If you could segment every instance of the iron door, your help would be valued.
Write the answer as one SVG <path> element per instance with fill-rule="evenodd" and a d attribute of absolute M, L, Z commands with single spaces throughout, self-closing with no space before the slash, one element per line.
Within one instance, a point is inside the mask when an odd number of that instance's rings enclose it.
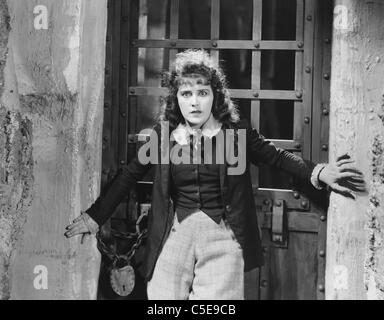
<path fill-rule="evenodd" d="M 203 48 L 209 51 L 214 58 L 221 60 L 228 77 L 231 94 L 239 106 L 241 115 L 249 119 L 252 125 L 276 145 L 315 162 L 327 161 L 328 153 L 328 117 L 331 21 L 332 14 L 331 1 L 309 0 L 129 0 L 110 0 L 107 45 L 103 169 L 103 182 L 107 183 L 119 167 L 127 163 L 137 151 L 137 133 L 153 125 L 160 106 L 159 100 L 165 92 L 160 83 L 160 72 L 168 69 L 178 51 L 188 48 Z M 258 218 L 261 226 L 265 265 L 246 274 L 246 299 L 324 299 L 326 217 L 326 195 L 321 192 L 316 192 L 306 185 L 261 164 L 259 167 L 252 166 L 252 178 Z M 123 225 L 122 221 L 137 218 L 137 212 L 131 212 L 150 199 L 151 175 L 139 183 L 137 189 L 117 211 L 113 218 L 117 225 Z"/>

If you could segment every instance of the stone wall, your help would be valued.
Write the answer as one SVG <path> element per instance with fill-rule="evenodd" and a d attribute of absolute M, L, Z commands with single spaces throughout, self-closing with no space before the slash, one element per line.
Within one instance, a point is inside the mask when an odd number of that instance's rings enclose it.
<path fill-rule="evenodd" d="M 335 0 L 335 12 L 332 61 L 330 152 L 331 162 L 338 156 L 348 152 L 365 174 L 368 185 L 368 194 L 359 194 L 356 202 L 332 193 L 328 217 L 327 259 L 326 272 L 326 299 L 384 299 L 384 183 L 384 84 L 383 80 L 384 68 L 384 1 Z"/>
<path fill-rule="evenodd" d="M 64 227 L 92 203 L 99 193 L 104 82 L 105 44 L 107 20 L 107 0 L 0 0 L 0 182 L 10 190 L 1 200 L 0 219 L 0 299 L 96 299 L 100 258 L 94 237 L 90 237 L 81 245 L 79 236 L 69 240 L 64 237 Z"/>

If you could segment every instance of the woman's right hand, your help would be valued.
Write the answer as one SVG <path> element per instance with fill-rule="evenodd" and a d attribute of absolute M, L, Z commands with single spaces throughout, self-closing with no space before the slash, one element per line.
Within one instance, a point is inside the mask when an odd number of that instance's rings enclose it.
<path fill-rule="evenodd" d="M 68 238 L 70 238 L 76 235 L 82 234 L 86 234 L 91 232 L 85 222 L 81 215 L 79 216 L 69 225 L 66 227 L 66 231 L 67 230 L 64 235 Z"/>
<path fill-rule="evenodd" d="M 83 243 L 87 235 L 96 234 L 99 228 L 98 224 L 86 213 L 82 213 L 81 215 L 74 220 L 73 220 L 72 224 L 68 225 L 65 230 L 67 230 L 64 235 L 68 238 L 70 238 L 76 235 L 82 235 L 81 243 Z"/>

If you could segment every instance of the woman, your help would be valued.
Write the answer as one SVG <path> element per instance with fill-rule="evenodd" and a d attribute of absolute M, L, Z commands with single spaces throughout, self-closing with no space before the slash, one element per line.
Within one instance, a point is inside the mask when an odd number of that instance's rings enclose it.
<path fill-rule="evenodd" d="M 244 299 L 243 271 L 262 265 L 262 252 L 250 174 L 250 163 L 263 162 L 310 182 L 317 188 L 326 185 L 341 193 L 352 194 L 352 190 L 364 190 L 364 181 L 362 173 L 356 169 L 352 160 L 345 156 L 335 164 L 323 164 L 315 165 L 269 143 L 244 121 L 240 120 L 237 110 L 230 98 L 223 73 L 204 50 L 188 50 L 177 55 L 173 71 L 164 77 L 164 83 L 169 89 L 161 119 L 152 132 L 151 141 L 162 141 L 149 161 L 146 152 L 142 152 L 127 166 L 123 168 L 107 191 L 84 213 L 67 227 L 66 237 L 71 237 L 78 234 L 95 233 L 99 227 L 107 221 L 119 203 L 152 166 L 156 166 L 152 197 L 152 212 L 148 221 L 148 237 L 146 245 L 146 274 L 148 299 Z M 348 182 L 350 187 L 340 185 L 341 181 Z"/>

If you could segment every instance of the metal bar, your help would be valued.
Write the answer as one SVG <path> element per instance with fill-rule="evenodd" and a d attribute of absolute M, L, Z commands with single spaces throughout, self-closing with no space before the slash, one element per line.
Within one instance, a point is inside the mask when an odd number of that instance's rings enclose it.
<path fill-rule="evenodd" d="M 120 136 L 119 144 L 121 145 L 124 144 L 124 149 L 126 150 L 127 156 L 130 160 L 135 154 L 137 150 L 127 143 L 128 133 L 136 133 L 137 128 L 138 106 L 138 101 L 137 97 L 130 97 L 127 91 L 129 85 L 137 86 L 138 76 L 138 48 L 130 47 L 128 59 L 128 63 L 122 66 L 123 69 L 127 67 L 128 79 L 128 85 L 124 89 L 124 98 L 128 104 L 127 117 L 126 122 L 128 127 L 125 136 Z M 130 32 L 127 36 L 131 39 L 138 36 L 139 28 L 139 0 L 130 0 L 130 13 L 129 18 Z M 127 159 L 125 163 L 121 160 L 122 165 L 127 163 L 128 159 Z M 121 114 L 121 118 L 123 118 L 123 114 Z"/>
<path fill-rule="evenodd" d="M 173 49 L 196 48 L 212 49 L 217 50 L 221 49 L 250 50 L 258 51 L 263 50 L 282 50 L 303 51 L 302 42 L 296 41 L 268 41 L 240 40 L 216 40 L 176 39 L 176 33 L 171 34 L 171 39 L 167 39 L 163 40 L 159 39 L 137 39 L 133 40 L 132 44 L 134 47 L 147 48 L 169 48 Z"/>
<path fill-rule="evenodd" d="M 288 231 L 299 232 L 318 233 L 319 225 L 318 213 L 291 211 L 287 212 L 288 227 Z M 264 220 L 261 226 L 262 229 L 272 229 L 272 213 L 268 212 L 264 214 Z"/>
<path fill-rule="evenodd" d="M 316 36 L 315 44 L 314 83 L 313 114 L 312 137 L 313 137 L 312 146 L 312 160 L 315 162 L 324 162 L 328 161 L 328 150 L 322 150 L 321 145 L 328 144 L 329 126 L 329 115 L 330 86 L 329 79 L 324 79 L 323 75 L 330 72 L 331 60 L 332 16 L 332 0 L 318 1 L 316 9 Z M 326 212 L 323 208 L 319 208 L 318 217 L 319 224 L 318 237 L 318 266 L 317 299 L 321 300 L 325 299 L 325 291 L 318 288 L 324 288 L 325 284 L 326 252 L 326 237 L 327 233 Z"/>
<path fill-rule="evenodd" d="M 129 40 L 132 35 L 133 22 L 130 19 L 133 15 L 131 10 L 134 5 L 134 0 L 121 2 L 121 15 L 123 18 L 121 23 L 120 44 L 121 42 L 120 53 L 120 61 L 118 68 L 120 75 L 119 112 L 120 115 L 119 120 L 119 125 L 118 130 L 119 134 L 118 141 L 118 156 L 119 166 L 126 164 L 128 160 L 127 157 L 128 156 L 126 139 L 128 135 L 128 120 L 130 117 L 127 113 L 131 108 L 132 106 L 128 104 L 127 95 L 127 90 L 130 79 L 129 78 L 130 74 L 135 73 L 137 69 L 133 68 L 134 72 L 131 72 L 131 64 L 130 66 L 131 53 L 129 49 Z M 126 117 L 120 116 L 125 113 Z"/>
<path fill-rule="evenodd" d="M 211 40 L 215 41 L 219 40 L 220 36 L 220 0 L 211 0 Z M 211 57 L 214 59 L 218 62 L 219 62 L 219 50 L 215 48 L 211 50 Z"/>
<path fill-rule="evenodd" d="M 179 34 L 179 13 L 180 1 L 178 0 L 171 0 L 170 17 L 170 44 L 176 43 L 180 40 L 178 40 Z M 170 66 L 176 57 L 177 51 L 176 49 L 173 49 L 169 51 Z M 160 48 L 167 48 L 168 46 L 161 45 Z M 170 48 L 175 48 L 178 46 L 169 45 Z M 147 41 L 149 40 L 144 40 Z M 162 41 L 164 40 L 159 40 Z"/>
<path fill-rule="evenodd" d="M 119 128 L 120 117 L 119 106 L 121 105 L 120 92 L 120 84 L 121 42 L 121 30 L 124 17 L 121 12 L 122 8 L 121 0 L 116 0 L 118 1 L 110 0 L 113 4 L 114 8 L 113 27 L 113 35 L 112 39 L 113 45 L 113 55 L 112 59 L 113 67 L 112 77 L 113 75 L 112 84 L 112 102 L 111 106 L 112 112 L 112 124 L 111 131 L 112 129 L 111 146 L 112 150 L 111 151 L 113 162 L 110 174 L 110 177 L 113 177 L 119 166 L 119 151 L 118 146 L 119 132 L 115 128 Z"/>
<path fill-rule="evenodd" d="M 299 101 L 302 99 L 298 97 L 298 93 L 294 91 L 276 90 L 264 90 L 254 91 L 250 89 L 229 89 L 232 98 L 237 99 L 267 100 L 290 100 Z M 156 87 L 140 87 L 131 86 L 129 89 L 129 95 L 136 96 L 148 95 L 159 96 L 165 96 L 168 92 L 166 88 Z"/>
<path fill-rule="evenodd" d="M 272 211 L 272 200 L 276 199 L 280 199 L 285 201 L 286 207 L 288 210 L 292 210 L 309 211 L 309 200 L 306 196 L 295 191 L 289 190 L 258 188 L 257 188 L 254 187 L 253 190 L 254 197 L 257 207 L 270 206 L 270 210 L 266 211 Z"/>
<path fill-rule="evenodd" d="M 294 104 L 294 126 L 293 139 L 302 139 L 303 131 L 303 112 L 304 106 L 302 101 L 296 101 Z M 297 0 L 296 19 L 296 39 L 299 43 L 303 43 L 304 39 L 304 0 Z M 295 54 L 295 91 L 303 91 L 303 63 L 304 55 L 303 51 L 297 51 Z"/>
<path fill-rule="evenodd" d="M 303 101 L 303 117 L 309 119 L 309 124 L 303 124 L 303 139 L 304 143 L 303 148 L 303 152 L 302 154 L 305 159 L 311 160 L 311 125 L 312 121 L 313 89 L 313 72 L 303 72 L 303 90 L 304 94 Z M 316 0 L 306 0 L 305 4 L 304 35 L 304 69 L 309 68 L 313 71 L 314 53 L 314 36 L 315 10 Z"/>
<path fill-rule="evenodd" d="M 262 0 L 253 0 L 253 41 L 257 43 L 261 42 L 262 30 Z M 251 87 L 254 92 L 260 92 L 261 84 L 261 51 L 252 51 L 252 64 Z M 258 100 L 256 101 L 252 101 L 251 106 L 251 125 L 259 131 L 260 125 L 260 101 Z"/>
<path fill-rule="evenodd" d="M 114 37 L 114 26 L 113 21 L 117 20 L 113 19 L 115 11 L 114 3 L 110 0 L 108 2 L 108 9 L 107 13 L 108 17 L 107 22 L 106 56 L 105 63 L 105 78 L 104 101 L 103 133 L 102 154 L 102 173 L 101 180 L 103 186 L 108 180 L 108 174 L 113 166 L 114 160 L 113 145 L 112 141 L 113 133 L 112 126 L 113 118 L 113 92 L 112 88 L 114 80 L 114 76 L 119 72 L 114 72 L 113 63 L 113 45 L 115 44 Z"/>
<path fill-rule="evenodd" d="M 262 0 L 253 0 L 253 25 L 252 38 L 254 45 L 253 49 L 257 49 L 261 41 L 262 35 Z M 261 80 L 261 52 L 257 50 L 253 50 L 252 55 L 252 63 L 251 86 L 254 97 L 260 96 Z M 259 131 L 260 129 L 260 100 L 256 100 L 252 99 L 251 104 L 251 109 L 250 122 L 252 127 Z M 251 165 L 251 177 L 253 185 L 259 186 L 259 170 L 258 166 Z"/>

